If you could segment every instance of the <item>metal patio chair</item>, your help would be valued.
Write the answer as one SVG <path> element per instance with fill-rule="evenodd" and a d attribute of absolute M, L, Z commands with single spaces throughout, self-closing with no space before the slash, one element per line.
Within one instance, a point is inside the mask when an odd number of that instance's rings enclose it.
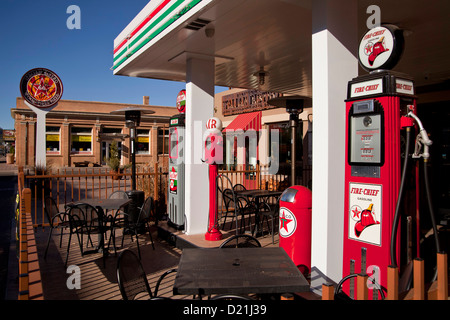
<path fill-rule="evenodd" d="M 125 206 L 117 210 L 112 214 L 108 215 L 107 220 L 110 225 L 110 229 L 111 231 L 108 246 L 108 248 L 112 240 L 115 253 L 117 255 L 116 249 L 115 238 L 115 234 L 117 229 L 121 229 L 124 231 L 129 224 L 129 220 L 128 205 Z M 124 191 L 119 190 L 112 193 L 108 198 L 111 199 L 129 199 L 128 194 Z"/>
<path fill-rule="evenodd" d="M 139 294 L 144 293 L 148 294 L 149 299 L 153 298 L 153 294 L 150 287 L 148 280 L 139 258 L 130 250 L 126 249 L 119 255 L 116 268 L 118 284 L 123 300 L 134 300 Z"/>
<path fill-rule="evenodd" d="M 140 232 L 140 230 L 144 230 L 144 234 L 148 231 L 150 238 L 153 250 L 155 250 L 153 239 L 151 233 L 150 226 L 150 222 L 153 217 L 152 213 L 153 205 L 153 197 L 147 197 L 144 202 L 140 210 L 138 218 L 136 222 L 132 221 L 128 221 L 128 224 L 125 226 L 122 238 L 122 248 L 123 244 L 124 238 L 127 233 L 130 234 L 132 241 L 133 239 L 133 234 L 135 235 L 137 244 L 139 259 L 141 258 L 138 235 Z"/>
<path fill-rule="evenodd" d="M 280 197 L 279 197 L 275 199 L 277 200 L 272 202 L 268 201 L 261 202 L 259 203 L 259 207 L 257 211 L 257 215 L 258 214 L 260 219 L 259 222 L 262 229 L 264 221 L 265 219 L 266 221 L 268 230 L 272 237 L 272 244 L 274 244 L 275 225 L 275 221 L 278 216 L 279 212 L 279 203 Z M 268 222 L 269 216 L 271 219 L 271 227 L 269 227 L 269 220 Z M 252 232 L 252 234 L 254 234 L 256 227 L 256 223 L 255 226 Z"/>
<path fill-rule="evenodd" d="M 80 202 L 70 206 L 69 215 L 70 226 L 72 230 L 74 230 L 77 235 L 81 253 L 83 255 L 93 252 L 101 252 L 103 256 L 103 265 L 105 268 L 106 253 L 108 248 L 105 244 L 105 235 L 108 230 L 111 231 L 111 227 L 106 224 L 106 218 L 104 214 L 89 204 Z M 87 235 L 86 248 L 89 246 L 89 242 L 93 248 L 94 246 L 91 235 L 97 235 L 99 240 L 98 247 L 90 251 L 83 249 L 83 235 Z M 66 266 L 69 255 L 70 241 L 69 237 L 69 244 L 67 249 Z"/>
<path fill-rule="evenodd" d="M 61 229 L 60 242 L 59 247 L 61 248 L 62 244 L 63 230 L 69 228 L 70 225 L 68 213 L 65 211 L 60 212 L 58 207 L 56 203 L 52 197 L 48 196 L 44 198 L 44 210 L 48 221 L 50 225 L 50 230 L 48 239 L 44 255 L 44 259 L 46 259 L 49 245 L 52 235 L 53 229 Z"/>
<path fill-rule="evenodd" d="M 123 300 L 135 300 L 138 295 L 141 294 L 148 295 L 148 298 L 153 300 L 168 299 L 159 297 L 158 294 L 159 288 L 161 283 L 166 276 L 178 270 L 176 269 L 171 269 L 163 273 L 159 278 L 156 284 L 154 294 L 152 291 L 140 259 L 136 255 L 135 253 L 128 249 L 125 249 L 119 256 L 116 269 L 117 278 L 119 287 Z"/>
<path fill-rule="evenodd" d="M 251 215 L 256 213 L 256 208 L 255 204 L 244 197 L 238 197 L 232 189 L 224 189 L 222 195 L 222 197 L 225 208 L 223 224 L 222 225 L 222 229 L 224 229 L 229 214 L 232 218 L 230 229 L 231 229 L 234 220 L 236 220 L 236 234 L 238 234 L 238 225 L 237 218 L 240 217 L 241 219 L 239 229 L 240 233 L 244 232 L 241 230 L 245 230 L 246 224 L 245 219 L 247 215 L 249 220 L 249 226 L 251 223 Z"/>
<path fill-rule="evenodd" d="M 244 234 L 238 234 L 240 235 L 235 235 L 225 240 L 219 247 L 220 248 L 246 248 L 257 247 L 261 247 L 260 243 L 257 239 L 252 236 Z"/>

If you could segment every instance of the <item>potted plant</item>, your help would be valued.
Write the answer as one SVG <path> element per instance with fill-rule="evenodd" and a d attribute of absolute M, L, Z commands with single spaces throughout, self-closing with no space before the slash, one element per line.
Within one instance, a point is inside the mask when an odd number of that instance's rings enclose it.
<path fill-rule="evenodd" d="M 14 162 L 15 153 L 15 149 L 12 145 L 9 150 L 9 153 L 6 154 L 6 163 L 9 164 L 13 164 Z"/>
<path fill-rule="evenodd" d="M 122 177 L 118 175 L 120 172 L 120 165 L 119 150 L 116 141 L 113 141 L 110 146 L 110 152 L 109 159 L 106 160 L 107 164 L 111 169 L 113 171 L 116 173 L 113 177 L 114 180 L 118 180 Z"/>

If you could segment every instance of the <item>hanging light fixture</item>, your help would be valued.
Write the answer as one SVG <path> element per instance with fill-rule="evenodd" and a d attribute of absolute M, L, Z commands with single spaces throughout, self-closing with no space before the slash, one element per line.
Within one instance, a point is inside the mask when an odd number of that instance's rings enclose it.
<path fill-rule="evenodd" d="M 269 74 L 268 72 L 264 70 L 264 66 L 261 66 L 259 71 L 252 75 L 258 78 L 258 82 L 261 86 L 265 84 L 265 77 Z"/>

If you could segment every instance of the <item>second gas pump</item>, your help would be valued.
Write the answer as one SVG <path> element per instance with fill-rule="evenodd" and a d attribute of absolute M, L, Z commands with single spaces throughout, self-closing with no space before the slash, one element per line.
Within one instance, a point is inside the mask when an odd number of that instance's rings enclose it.
<path fill-rule="evenodd" d="M 185 227 L 185 171 L 185 151 L 184 153 L 185 143 L 184 139 L 185 135 L 185 111 L 186 91 L 181 89 L 177 97 L 177 109 L 179 113 L 170 118 L 169 127 L 169 168 L 168 201 L 168 205 L 167 209 L 168 213 L 168 224 L 172 227 L 178 230 L 183 230 Z"/>

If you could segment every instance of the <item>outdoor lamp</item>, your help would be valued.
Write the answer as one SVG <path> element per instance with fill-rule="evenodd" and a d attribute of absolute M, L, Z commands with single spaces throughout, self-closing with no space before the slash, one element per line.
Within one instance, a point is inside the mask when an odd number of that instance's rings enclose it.
<path fill-rule="evenodd" d="M 295 186 L 296 168 L 295 164 L 296 162 L 296 131 L 298 123 L 299 118 L 299 114 L 303 112 L 305 101 L 309 102 L 311 99 L 307 97 L 297 96 L 284 96 L 268 100 L 268 104 L 279 107 L 284 107 L 289 114 L 289 123 L 291 130 L 291 184 Z"/>
<path fill-rule="evenodd" d="M 126 127 L 130 128 L 130 145 L 131 149 L 132 171 L 132 190 L 136 190 L 136 173 L 135 152 L 135 141 L 136 135 L 135 131 L 137 126 L 139 126 L 140 122 L 141 114 L 151 114 L 155 113 L 155 111 L 143 108 L 137 107 L 126 107 L 121 109 L 110 112 L 112 114 L 125 115 L 125 121 Z"/>

